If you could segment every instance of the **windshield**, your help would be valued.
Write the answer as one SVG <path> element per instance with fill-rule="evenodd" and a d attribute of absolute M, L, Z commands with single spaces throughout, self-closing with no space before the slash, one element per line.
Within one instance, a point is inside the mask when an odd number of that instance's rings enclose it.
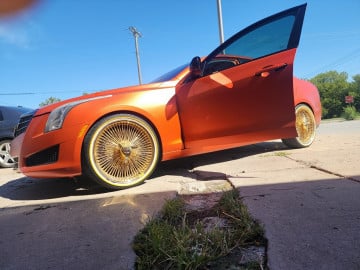
<path fill-rule="evenodd" d="M 186 68 L 189 64 L 184 64 L 162 75 L 156 79 L 151 82 L 152 83 L 154 83 L 168 81 L 176 77 L 180 72 Z"/>

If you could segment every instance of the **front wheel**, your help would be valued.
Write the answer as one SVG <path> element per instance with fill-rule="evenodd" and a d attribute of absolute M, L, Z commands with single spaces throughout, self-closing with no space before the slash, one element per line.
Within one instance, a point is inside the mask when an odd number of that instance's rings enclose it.
<path fill-rule="evenodd" d="M 93 126 L 89 131 L 84 140 L 83 153 L 83 173 L 104 187 L 112 189 L 118 189 L 127 188 L 141 183 L 147 179 L 153 172 L 159 159 L 159 144 L 157 136 L 152 127 L 146 121 L 139 117 L 128 114 L 116 114 L 102 119 Z"/>
<path fill-rule="evenodd" d="M 313 142 L 315 138 L 316 132 L 316 123 L 315 118 L 313 112 L 310 107 L 304 104 L 296 105 L 295 114 L 296 112 L 296 129 L 298 136 L 294 138 L 282 139 L 282 142 L 289 147 L 294 148 L 302 148 L 310 146 Z"/>
<path fill-rule="evenodd" d="M 2 140 L 4 141 L 0 141 L 0 167 L 6 168 L 10 168 L 15 166 L 15 162 L 13 158 L 11 157 L 10 152 L 10 146 L 11 140 Z"/>

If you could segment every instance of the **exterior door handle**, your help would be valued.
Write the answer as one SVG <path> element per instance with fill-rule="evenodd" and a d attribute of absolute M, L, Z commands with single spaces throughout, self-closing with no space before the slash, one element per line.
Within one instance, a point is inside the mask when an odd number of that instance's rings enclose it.
<path fill-rule="evenodd" d="M 255 73 L 255 76 L 268 77 L 271 73 L 280 71 L 286 68 L 288 65 L 287 63 L 283 63 L 283 64 L 276 65 L 272 65 L 264 67 L 262 70 Z"/>

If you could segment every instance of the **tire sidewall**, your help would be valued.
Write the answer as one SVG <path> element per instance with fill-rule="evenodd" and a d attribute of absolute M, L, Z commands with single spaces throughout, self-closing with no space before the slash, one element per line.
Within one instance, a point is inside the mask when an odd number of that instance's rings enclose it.
<path fill-rule="evenodd" d="M 157 135 L 154 130 L 152 126 L 146 121 L 142 118 L 131 114 L 116 114 L 102 118 L 91 127 L 89 131 L 85 137 L 83 147 L 83 173 L 90 178 L 101 185 L 111 189 L 121 189 L 131 187 L 140 184 L 146 180 L 154 171 L 159 160 L 160 152 L 159 141 Z M 120 122 L 123 121 L 132 122 L 141 126 L 145 129 L 151 138 L 154 148 L 154 156 L 152 161 L 150 165 L 144 174 L 136 180 L 129 183 L 130 184 L 119 183 L 115 183 L 104 176 L 95 165 L 96 163 L 94 156 L 94 150 L 95 142 L 100 134 L 103 130 L 107 126 L 116 122 Z"/>
<path fill-rule="evenodd" d="M 0 162 L 0 168 L 11 168 L 15 166 L 15 162 L 11 163 L 4 163 Z M 1 147 L 6 144 L 10 144 L 11 142 L 12 141 L 7 139 L 5 140 L 0 141 L 0 147 Z M 8 153 L 9 155 L 11 154 L 9 153 Z"/>
<path fill-rule="evenodd" d="M 298 143 L 300 147 L 309 147 L 313 142 L 315 138 L 316 134 L 316 125 L 315 118 L 313 112 L 310 107 L 304 104 L 300 104 L 295 107 L 296 116 L 298 112 L 302 110 L 306 111 L 306 112 L 311 118 L 312 124 L 314 127 L 314 131 L 309 141 L 305 143 L 300 140 L 299 137 L 296 138 Z"/>

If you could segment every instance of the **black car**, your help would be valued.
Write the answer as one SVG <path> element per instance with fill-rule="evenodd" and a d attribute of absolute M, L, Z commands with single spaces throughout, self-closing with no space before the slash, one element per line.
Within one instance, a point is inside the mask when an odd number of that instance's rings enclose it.
<path fill-rule="evenodd" d="M 10 143 L 14 136 L 14 130 L 18 123 L 21 115 L 29 112 L 33 110 L 31 109 L 22 107 L 0 106 L 0 167 L 7 168 L 15 166 L 15 162 L 10 155 Z"/>

